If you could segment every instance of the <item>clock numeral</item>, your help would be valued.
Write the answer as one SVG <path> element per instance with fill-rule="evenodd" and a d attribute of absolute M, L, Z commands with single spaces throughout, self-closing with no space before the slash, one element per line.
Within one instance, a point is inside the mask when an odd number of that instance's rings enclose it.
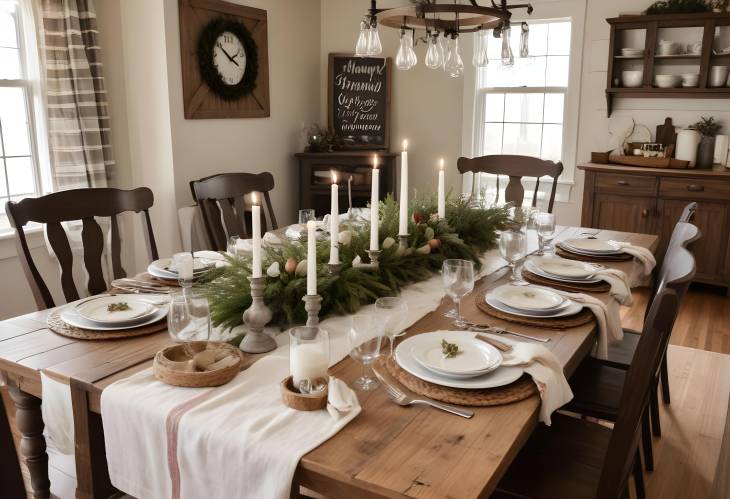
<path fill-rule="evenodd" d="M 233 43 L 233 37 L 230 35 L 226 34 L 225 36 L 224 34 L 224 41 L 227 43 Z"/>

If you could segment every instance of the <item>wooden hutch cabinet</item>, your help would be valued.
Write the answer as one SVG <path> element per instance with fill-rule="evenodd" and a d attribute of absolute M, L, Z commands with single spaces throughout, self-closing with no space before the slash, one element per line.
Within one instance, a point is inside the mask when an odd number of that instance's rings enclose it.
<path fill-rule="evenodd" d="M 684 207 L 693 200 L 699 204 L 694 221 L 701 231 L 701 238 L 694 246 L 697 265 L 696 281 L 727 286 L 730 293 L 730 170 L 720 166 L 710 170 L 676 169 L 661 169 L 588 163 L 577 167 L 585 171 L 585 176 L 581 224 L 586 227 L 655 234 L 660 238 L 657 254 L 663 255 L 674 227 Z"/>
<path fill-rule="evenodd" d="M 374 153 L 379 157 L 380 181 L 380 199 L 384 199 L 388 193 L 394 193 L 396 184 L 396 161 L 398 154 L 385 151 L 358 151 L 339 151 L 328 153 L 319 153 L 305 152 L 296 154 L 299 164 L 299 209 L 313 208 L 318 218 L 330 212 L 331 178 L 332 171 L 337 174 L 339 189 L 339 209 L 344 214 L 348 207 L 348 179 L 352 178 L 352 207 L 365 207 L 370 202 L 372 173 L 372 158 Z"/>

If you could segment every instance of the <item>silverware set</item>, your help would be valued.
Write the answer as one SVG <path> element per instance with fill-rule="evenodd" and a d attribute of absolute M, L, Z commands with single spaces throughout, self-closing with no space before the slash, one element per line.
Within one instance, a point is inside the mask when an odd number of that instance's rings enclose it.
<path fill-rule="evenodd" d="M 482 323 L 483 324 L 465 321 L 468 330 L 475 332 L 486 332 L 501 335 L 510 335 L 520 337 L 526 339 L 543 343 L 547 343 L 551 341 L 551 338 L 542 338 L 512 331 L 500 327 L 492 326 Z"/>
<path fill-rule="evenodd" d="M 112 287 L 129 293 L 142 294 L 169 294 L 173 289 L 165 285 L 129 278 L 120 278 L 122 279 L 117 279 L 111 282 Z"/>

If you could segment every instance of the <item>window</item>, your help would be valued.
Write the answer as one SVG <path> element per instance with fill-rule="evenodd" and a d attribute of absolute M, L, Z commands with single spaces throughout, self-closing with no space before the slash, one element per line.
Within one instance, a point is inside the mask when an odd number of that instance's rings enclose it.
<path fill-rule="evenodd" d="M 514 22 L 511 32 L 511 44 L 514 54 L 514 66 L 504 66 L 501 62 L 501 40 L 493 37 L 489 33 L 487 48 L 489 63 L 475 72 L 474 79 L 475 89 L 473 122 L 474 126 L 471 148 L 473 156 L 496 154 L 516 154 L 533 156 L 555 161 L 562 161 L 566 168 L 560 182 L 572 184 L 577 132 L 575 125 L 578 103 L 577 92 L 569 93 L 569 87 L 578 85 L 580 68 L 574 68 L 572 62 L 580 59 L 580 54 L 571 54 L 571 48 L 577 34 L 571 15 L 560 19 L 529 19 L 529 57 L 519 58 L 520 22 Z M 479 182 L 480 191 L 493 191 L 486 196 L 494 195 L 495 176 L 481 175 Z M 562 194 L 558 189 L 558 200 L 567 201 L 570 193 L 569 186 Z M 541 182 L 541 186 L 548 188 L 550 183 Z M 507 182 L 500 182 L 502 189 Z"/>
<path fill-rule="evenodd" d="M 20 4 L 15 0 L 0 0 L 0 205 L 0 232 L 7 230 L 9 225 L 5 210 L 5 201 L 37 196 L 42 192 L 39 170 L 38 150 L 34 122 L 34 98 L 37 92 L 36 85 L 33 81 L 28 46 L 23 30 Z"/>

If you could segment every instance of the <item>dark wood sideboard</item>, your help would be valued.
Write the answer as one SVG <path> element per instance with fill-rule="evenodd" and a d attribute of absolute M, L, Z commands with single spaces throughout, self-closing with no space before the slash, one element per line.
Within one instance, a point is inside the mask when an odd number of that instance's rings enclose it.
<path fill-rule="evenodd" d="M 380 174 L 380 199 L 384 199 L 388 193 L 394 193 L 396 184 L 396 161 L 399 154 L 385 151 L 338 151 L 330 153 L 317 153 L 307 152 L 294 154 L 298 158 L 299 178 L 299 209 L 315 208 L 316 216 L 321 217 L 330 211 L 331 183 L 331 172 L 335 172 L 338 178 L 339 192 L 339 207 L 342 214 L 348 210 L 348 178 L 352 177 L 352 207 L 365 207 L 370 201 L 371 194 L 372 166 L 373 153 L 378 155 Z"/>
<path fill-rule="evenodd" d="M 693 200 L 699 205 L 693 222 L 701 229 L 702 237 L 694 247 L 697 263 L 697 272 L 695 281 L 726 286 L 730 295 L 730 170 L 721 167 L 710 170 L 688 169 L 661 169 L 588 163 L 578 166 L 585 174 L 581 225 L 586 227 L 655 234 L 660 238 L 657 255 L 663 255 L 674 227 L 684 207 Z"/>

